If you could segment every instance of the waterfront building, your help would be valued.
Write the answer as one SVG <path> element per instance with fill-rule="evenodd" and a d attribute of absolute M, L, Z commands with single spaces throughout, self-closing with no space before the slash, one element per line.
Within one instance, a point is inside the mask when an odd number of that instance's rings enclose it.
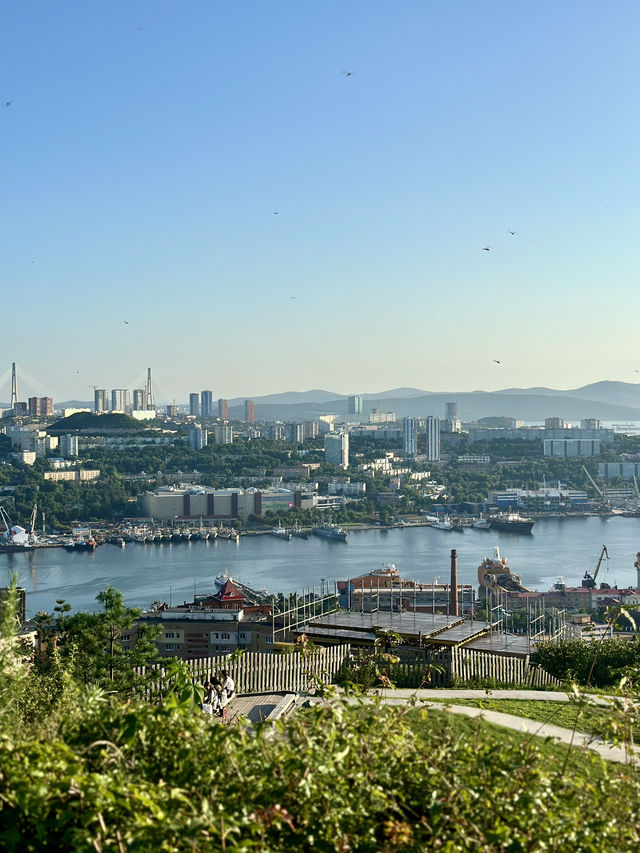
<path fill-rule="evenodd" d="M 190 427 L 189 436 L 189 442 L 191 447 L 197 451 L 203 450 L 208 445 L 208 430 L 199 426 L 194 425 Z"/>
<path fill-rule="evenodd" d="M 94 391 L 94 412 L 98 414 L 102 413 L 107 411 L 107 393 L 106 389 L 97 389 L 97 387 Z"/>
<path fill-rule="evenodd" d="M 133 398 L 133 402 L 132 409 L 135 411 L 143 411 L 145 408 L 145 389 L 135 389 L 132 396 Z"/>
<path fill-rule="evenodd" d="M 250 424 L 254 422 L 255 417 L 254 402 L 250 400 L 245 400 L 245 421 Z"/>
<path fill-rule="evenodd" d="M 568 458 L 575 457 L 586 457 L 599 456 L 601 451 L 600 446 L 600 439 L 547 439 L 543 443 L 543 450 L 544 456 Z"/>
<path fill-rule="evenodd" d="M 139 513 L 144 517 L 167 521 L 175 519 L 210 519 L 214 520 L 235 519 L 245 520 L 251 515 L 261 515 L 269 509 L 280 512 L 285 512 L 294 508 L 311 509 L 315 504 L 314 494 L 306 487 L 294 492 L 288 489 L 272 488 L 259 490 L 254 488 L 244 490 L 239 488 L 221 489 L 194 486 L 190 488 L 161 487 L 152 492 L 148 491 L 138 497 Z"/>
<path fill-rule="evenodd" d="M 222 398 L 218 400 L 218 417 L 224 420 L 227 420 L 229 416 L 228 413 L 228 400 Z"/>
<path fill-rule="evenodd" d="M 111 410 L 115 412 L 127 412 L 130 408 L 130 395 L 128 389 L 112 389 L 111 394 Z"/>
<path fill-rule="evenodd" d="M 198 393 L 190 393 L 189 398 L 189 411 L 190 415 L 198 417 L 200 413 L 200 399 Z"/>
<path fill-rule="evenodd" d="M 336 434 L 325 434 L 324 439 L 325 462 L 346 469 L 349 465 L 349 437 L 348 433 L 338 433 Z"/>
<path fill-rule="evenodd" d="M 415 457 L 417 452 L 416 441 L 417 436 L 416 429 L 416 422 L 414 417 L 406 417 L 404 421 L 403 435 L 404 439 L 403 446 L 404 457 Z"/>
<path fill-rule="evenodd" d="M 59 451 L 61 456 L 65 459 L 73 458 L 78 456 L 79 448 L 79 440 L 77 435 L 65 434 L 60 436 L 59 445 Z"/>
<path fill-rule="evenodd" d="M 357 415 L 362 414 L 363 408 L 363 404 L 362 397 L 358 395 L 353 395 L 347 397 L 347 415 Z"/>
<path fill-rule="evenodd" d="M 50 397 L 32 397 L 28 399 L 28 413 L 30 417 L 49 417 L 53 416 L 53 399 Z"/>
<path fill-rule="evenodd" d="M 213 416 L 213 391 L 209 390 L 202 390 L 200 396 L 200 413 L 202 417 L 209 417 Z"/>
<path fill-rule="evenodd" d="M 438 417 L 430 416 L 426 419 L 426 429 L 427 459 L 430 461 L 438 461 L 440 458 L 440 422 Z"/>

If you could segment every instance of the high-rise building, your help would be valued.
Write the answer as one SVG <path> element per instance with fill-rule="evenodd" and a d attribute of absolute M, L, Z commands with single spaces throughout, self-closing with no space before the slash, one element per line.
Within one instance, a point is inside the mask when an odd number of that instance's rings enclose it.
<path fill-rule="evenodd" d="M 580 428 L 583 429 L 594 430 L 598 430 L 602 429 L 602 423 L 600 419 L 594 418 L 588 418 L 580 420 Z"/>
<path fill-rule="evenodd" d="M 202 450 L 208 445 L 208 430 L 198 425 L 194 425 L 190 428 L 189 435 L 189 441 L 192 448 L 198 451 Z"/>
<path fill-rule="evenodd" d="M 266 426 L 263 433 L 265 438 L 269 440 L 277 440 L 282 441 L 286 440 L 286 425 L 281 422 L 274 422 Z"/>
<path fill-rule="evenodd" d="M 107 411 L 107 393 L 106 389 L 95 389 L 94 394 L 94 413 L 101 413 Z"/>
<path fill-rule="evenodd" d="M 245 421 L 248 423 L 254 423 L 254 405 L 253 401 L 249 400 L 245 400 Z"/>
<path fill-rule="evenodd" d="M 544 429 L 562 429 L 566 428 L 566 425 L 562 418 L 556 417 L 550 417 L 545 419 L 544 424 Z"/>
<path fill-rule="evenodd" d="M 349 437 L 348 433 L 339 433 L 335 434 L 325 434 L 324 439 L 325 462 L 343 468 L 348 468 L 349 462 Z"/>
<path fill-rule="evenodd" d="M 79 441 L 77 436 L 69 434 L 60 436 L 59 445 L 59 453 L 64 458 L 70 458 L 78 456 Z"/>
<path fill-rule="evenodd" d="M 49 417 L 53 415 L 53 399 L 50 397 L 32 397 L 28 399 L 28 412 L 30 417 Z"/>
<path fill-rule="evenodd" d="M 172 418 L 177 417 L 178 413 L 178 407 L 175 403 L 166 405 L 166 413 L 167 417 Z"/>
<path fill-rule="evenodd" d="M 111 394 L 111 411 L 126 412 L 130 409 L 130 395 L 128 389 L 112 389 Z"/>
<path fill-rule="evenodd" d="M 216 424 L 214 427 L 214 440 L 216 444 L 233 444 L 233 430 L 230 424 L 224 423 L 222 424 Z"/>
<path fill-rule="evenodd" d="M 209 390 L 202 390 L 200 396 L 200 412 L 203 418 L 213 416 L 213 391 Z"/>
<path fill-rule="evenodd" d="M 228 400 L 222 398 L 218 400 L 218 416 L 224 420 L 228 420 Z"/>
<path fill-rule="evenodd" d="M 304 439 L 315 438 L 319 433 L 319 425 L 317 421 L 307 421 L 303 423 L 304 435 Z"/>
<path fill-rule="evenodd" d="M 416 434 L 417 436 L 416 421 L 414 417 L 407 417 L 404 419 L 403 432 L 403 451 L 405 457 L 416 457 Z"/>
<path fill-rule="evenodd" d="M 458 420 L 458 406 L 457 402 L 447 402 L 445 405 L 445 419 L 451 421 Z"/>
<path fill-rule="evenodd" d="M 200 413 L 199 407 L 200 401 L 199 395 L 196 393 L 190 393 L 189 398 L 189 411 L 190 415 L 197 417 Z"/>
<path fill-rule="evenodd" d="M 132 407 L 134 411 L 143 411 L 145 407 L 145 389 L 134 389 L 133 392 L 133 405 Z"/>
<path fill-rule="evenodd" d="M 438 461 L 440 458 L 440 423 L 438 417 L 430 416 L 426 420 L 427 457 L 429 461 Z"/>
<path fill-rule="evenodd" d="M 347 397 L 347 415 L 362 414 L 362 397 L 358 395 L 353 395 Z"/>
<path fill-rule="evenodd" d="M 285 437 L 288 442 L 300 444 L 304 442 L 305 435 L 304 432 L 304 424 L 302 423 L 295 422 L 287 424 Z"/>

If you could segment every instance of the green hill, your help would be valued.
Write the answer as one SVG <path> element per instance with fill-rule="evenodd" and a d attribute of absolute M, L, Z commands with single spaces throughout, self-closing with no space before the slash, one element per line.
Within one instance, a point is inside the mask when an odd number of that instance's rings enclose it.
<path fill-rule="evenodd" d="M 75 413 L 52 424 L 46 431 L 52 434 L 69 433 L 77 431 L 89 431 L 94 434 L 100 434 L 126 431 L 130 432 L 143 431 L 148 428 L 146 423 L 137 420 L 123 413 L 107 413 L 98 415 L 86 412 Z"/>

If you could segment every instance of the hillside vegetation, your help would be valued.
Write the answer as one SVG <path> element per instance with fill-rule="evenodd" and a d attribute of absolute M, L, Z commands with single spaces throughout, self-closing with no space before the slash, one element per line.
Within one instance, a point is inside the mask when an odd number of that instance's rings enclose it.
<path fill-rule="evenodd" d="M 0 848 L 10 851 L 299 851 L 513 851 L 629 851 L 639 846 L 638 775 L 631 767 L 604 764 L 599 758 L 468 720 L 451 719 L 446 712 L 360 703 L 353 706 L 334 698 L 273 724 L 227 727 L 199 712 L 199 692 L 179 663 L 172 666 L 173 687 L 155 704 L 140 702 L 122 680 L 111 682 L 108 668 L 74 668 L 72 650 L 66 647 L 64 660 L 52 652 L 44 663 L 35 658 L 18 661 L 19 648 L 7 641 L 12 628 L 8 607 L 3 616 L 5 642 L 0 644 Z"/>

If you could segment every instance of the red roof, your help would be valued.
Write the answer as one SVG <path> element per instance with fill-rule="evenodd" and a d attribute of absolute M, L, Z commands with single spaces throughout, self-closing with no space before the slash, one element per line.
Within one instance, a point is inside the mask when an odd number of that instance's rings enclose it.
<path fill-rule="evenodd" d="M 242 595 L 228 578 L 219 591 L 212 596 L 213 599 L 223 602 L 228 601 L 242 601 L 243 597 Z"/>

